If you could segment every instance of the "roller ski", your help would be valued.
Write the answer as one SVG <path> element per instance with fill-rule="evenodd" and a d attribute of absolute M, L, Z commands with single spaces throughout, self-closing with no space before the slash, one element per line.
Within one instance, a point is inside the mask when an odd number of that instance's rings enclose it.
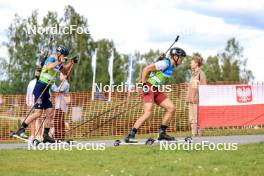
<path fill-rule="evenodd" d="M 53 138 L 49 139 L 45 138 L 47 139 L 43 139 L 43 141 L 37 140 L 39 139 L 35 139 L 31 142 L 36 146 L 42 143 L 43 144 L 54 144 L 54 143 L 59 145 L 60 144 L 67 144 L 69 145 L 74 143 L 74 141 L 70 139 L 68 140 L 63 141 L 59 140 L 54 140 Z"/>
<path fill-rule="evenodd" d="M 188 137 L 183 138 L 185 139 L 177 139 L 174 137 L 170 136 L 163 130 L 161 130 L 157 139 L 149 138 L 146 140 L 145 144 L 149 145 L 156 144 L 154 143 L 158 144 L 163 142 L 172 143 L 192 143 L 192 138 L 188 136 Z"/>
<path fill-rule="evenodd" d="M 12 132 L 10 133 L 10 137 L 14 137 L 27 143 L 34 143 L 32 144 L 37 145 L 42 142 L 40 140 L 35 138 L 33 141 L 29 139 L 27 135 L 25 134 L 25 130 L 24 128 L 20 128 L 17 132 Z M 48 136 L 43 135 L 43 143 L 55 143 L 55 140 Z"/>
<path fill-rule="evenodd" d="M 23 141 L 27 143 L 31 143 L 35 145 L 36 146 L 40 144 L 41 143 L 50 143 L 65 144 L 65 143 L 68 144 L 72 144 L 74 141 L 71 139 L 64 141 L 59 140 L 55 140 L 49 136 L 47 135 L 43 135 L 43 140 L 42 140 L 35 138 L 34 140 L 30 140 L 25 133 L 25 131 L 20 129 L 16 132 L 12 132 L 10 133 L 10 137 L 13 137 Z"/>
<path fill-rule="evenodd" d="M 135 134 L 132 130 L 126 137 L 124 140 L 125 141 L 117 140 L 114 142 L 114 146 L 127 145 L 142 145 L 146 143 L 140 142 L 139 141 L 135 139 Z"/>
<path fill-rule="evenodd" d="M 183 139 L 176 139 L 176 138 L 171 136 L 166 133 L 166 130 L 167 126 L 161 125 L 160 131 L 157 139 L 150 138 L 145 141 L 147 142 L 144 142 L 148 145 L 151 145 L 156 143 L 157 144 L 164 142 L 169 143 L 192 143 L 192 138 L 190 137 L 186 137 Z"/>
<path fill-rule="evenodd" d="M 114 146 L 118 147 L 116 146 L 127 145 L 145 145 L 145 142 L 135 141 L 137 142 L 129 142 L 118 140 L 117 139 L 114 143 Z"/>
<path fill-rule="evenodd" d="M 72 144 L 74 141 L 71 139 L 63 141 L 61 140 L 56 140 L 48 135 L 49 134 L 45 133 L 43 134 L 43 138 L 42 142 L 39 140 L 35 138 L 33 141 L 33 144 L 37 146 L 38 145 L 41 143 L 45 143 L 44 144 L 48 143 L 53 144 L 53 143 L 60 144 Z"/>
<path fill-rule="evenodd" d="M 28 143 L 31 142 L 28 138 L 28 137 L 25 133 L 25 129 L 24 128 L 20 128 L 19 130 L 15 132 L 13 130 L 10 134 L 10 137 L 13 137 L 21 140 Z"/>
<path fill-rule="evenodd" d="M 189 144 L 193 142 L 191 137 L 188 137 L 190 136 L 183 138 L 185 139 L 176 139 L 173 137 L 171 137 L 171 139 L 174 138 L 174 140 L 166 140 L 162 138 L 161 139 L 159 135 L 158 139 L 148 138 L 145 143 L 148 145 L 159 144 L 164 142 L 171 143 L 189 143 Z"/>
<path fill-rule="evenodd" d="M 188 144 L 192 143 L 192 138 L 190 137 L 186 137 L 183 139 L 176 139 L 174 137 L 170 137 L 175 139 L 173 140 L 164 140 L 166 139 L 158 140 L 162 138 L 155 139 L 153 138 L 148 138 L 145 142 L 140 141 L 136 141 L 135 139 L 132 139 L 132 143 L 130 138 L 129 140 L 130 140 L 129 142 L 125 141 L 126 139 L 124 141 L 118 140 L 115 141 L 114 144 L 115 147 L 125 145 L 148 145 L 159 144 L 164 142 L 173 143 L 188 143 Z"/>

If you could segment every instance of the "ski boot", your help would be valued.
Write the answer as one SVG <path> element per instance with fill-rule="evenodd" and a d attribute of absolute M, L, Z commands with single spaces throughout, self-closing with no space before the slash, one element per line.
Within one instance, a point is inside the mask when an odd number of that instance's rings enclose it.
<path fill-rule="evenodd" d="M 25 133 L 25 128 L 21 128 L 23 127 L 19 128 L 19 130 L 12 135 L 16 135 L 24 139 L 28 139 L 28 137 Z"/>
<path fill-rule="evenodd" d="M 160 132 L 159 135 L 158 140 L 164 140 L 169 141 L 173 141 L 176 139 L 174 137 L 170 136 L 167 134 L 165 133 L 167 132 Z"/>
<path fill-rule="evenodd" d="M 43 143 L 55 143 L 56 141 L 51 137 L 47 134 L 44 133 L 43 136 Z"/>
<path fill-rule="evenodd" d="M 132 133 L 129 133 L 125 139 L 124 138 L 125 143 L 137 143 L 138 141 L 134 139 L 135 137 L 135 133 L 131 132 Z"/>

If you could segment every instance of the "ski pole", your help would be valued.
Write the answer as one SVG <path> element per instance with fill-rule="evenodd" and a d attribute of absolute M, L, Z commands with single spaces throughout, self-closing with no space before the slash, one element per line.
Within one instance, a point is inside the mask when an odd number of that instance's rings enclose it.
<path fill-rule="evenodd" d="M 53 79 L 49 80 L 48 84 L 46 86 L 43 91 L 42 91 L 40 95 L 37 99 L 34 104 L 31 108 L 26 117 L 23 121 L 22 123 L 26 121 L 29 116 L 35 108 L 35 106 L 43 95 L 44 93 L 51 84 L 52 80 L 56 77 L 56 73 L 52 78 Z M 72 59 L 77 59 L 77 56 L 76 56 Z M 73 65 L 72 65 L 70 69 L 71 71 L 71 69 Z M 67 74 L 68 76 L 69 71 Z M 60 86 L 61 88 L 62 83 Z M 61 64 L 60 67 L 61 69 Z"/>
<path fill-rule="evenodd" d="M 63 80 L 59 86 L 58 91 L 59 93 L 60 91 L 60 90 L 63 84 L 69 75 L 73 67 L 73 63 L 70 67 L 70 68 L 67 74 L 66 73 L 66 78 L 64 79 Z"/>
<path fill-rule="evenodd" d="M 57 76 L 55 75 L 54 75 L 51 80 L 49 80 L 48 84 L 46 86 L 43 91 L 42 91 L 40 95 L 35 102 L 34 105 L 33 105 L 25 118 L 22 123 L 25 122 L 31 113 L 35 108 L 35 106 L 38 102 L 44 93 L 50 85 L 52 80 Z"/>
<path fill-rule="evenodd" d="M 139 105 L 141 102 L 139 102 L 137 103 L 128 109 L 125 110 L 116 114 L 111 118 L 106 121 L 105 123 L 100 125 L 93 129 L 89 131 L 84 133 L 82 136 L 84 136 L 102 127 L 113 120 L 120 116 L 122 114 L 126 112 Z"/>
<path fill-rule="evenodd" d="M 166 51 L 166 52 L 161 54 L 158 59 L 158 61 L 163 59 L 166 55 L 168 52 L 172 47 L 179 39 L 179 35 L 177 35 L 177 36 L 173 42 L 170 46 Z"/>
<path fill-rule="evenodd" d="M 66 134 L 69 133 L 74 130 L 90 122 L 91 121 L 95 120 L 95 119 L 100 117 L 106 114 L 107 113 L 112 111 L 116 109 L 116 108 L 121 106 L 122 105 L 127 104 L 129 100 L 125 100 L 125 101 L 115 106 L 114 107 L 107 110 L 97 115 L 92 118 L 87 120 L 84 122 L 83 122 L 80 124 L 65 132 Z M 136 103 L 137 105 L 142 102 L 137 102 L 139 103 Z"/>
<path fill-rule="evenodd" d="M 43 125 L 46 119 L 46 118 L 45 116 L 42 122 L 35 135 L 34 134 L 34 139 L 35 139 Z M 66 76 L 68 76 L 70 73 L 72 69 L 73 65 L 74 64 L 72 64 Z M 61 83 L 59 87 L 59 92 L 60 90 L 60 89 L 65 80 L 65 78 Z"/>
<path fill-rule="evenodd" d="M 44 118 L 36 133 L 34 136 L 34 140 L 36 138 L 38 134 L 44 123 L 46 119 L 46 117 L 44 117 Z"/>

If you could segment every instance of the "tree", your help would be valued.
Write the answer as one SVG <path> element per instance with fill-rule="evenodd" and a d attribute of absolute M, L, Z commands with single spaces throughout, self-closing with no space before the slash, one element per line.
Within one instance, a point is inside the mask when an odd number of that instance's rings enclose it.
<path fill-rule="evenodd" d="M 108 59 L 109 57 L 110 59 L 113 48 L 113 43 L 114 42 L 103 39 L 96 42 L 97 54 L 97 60 L 96 77 L 96 81 L 97 83 L 101 83 L 104 85 L 108 84 L 109 85 L 110 78 L 108 72 L 108 67 L 109 61 Z"/>
<path fill-rule="evenodd" d="M 72 91 L 77 91 L 90 89 L 92 86 L 92 73 L 91 62 L 92 54 L 95 50 L 95 45 L 93 40 L 90 34 L 82 33 L 81 34 L 76 31 L 72 31 L 72 33 L 67 34 L 63 34 L 57 38 L 57 40 L 58 44 L 62 44 L 70 48 L 71 57 L 75 55 L 78 55 L 80 59 L 79 63 L 75 65 L 70 76 L 71 90 Z M 76 12 L 74 8 L 71 6 L 66 6 L 64 16 L 61 21 L 60 24 L 65 27 L 70 27 L 70 25 L 77 25 L 75 26 L 86 28 L 88 25 L 87 19 Z"/>
<path fill-rule="evenodd" d="M 234 38 L 232 38 L 227 41 L 227 44 L 224 50 L 216 55 L 217 56 L 209 56 L 206 61 L 206 62 L 203 67 L 203 71 L 204 70 L 207 77 L 208 82 L 216 82 L 220 81 L 229 82 L 246 82 L 251 80 L 255 78 L 254 77 L 251 70 L 248 70 L 246 67 L 247 63 L 247 59 L 243 57 L 243 47 L 239 45 L 241 44 Z"/>
<path fill-rule="evenodd" d="M 138 51 L 137 50 L 134 54 L 136 61 L 134 74 L 133 79 L 133 83 L 136 83 L 140 81 L 141 80 L 141 76 L 143 68 L 147 66 L 149 64 L 153 63 L 157 60 L 161 53 L 159 50 L 153 51 L 155 50 L 150 49 L 149 51 L 143 54 L 142 54 Z M 127 71 L 128 69 L 128 64 L 127 66 Z M 127 62 L 129 62 L 128 60 Z"/>
<path fill-rule="evenodd" d="M 5 78 L 7 78 L 7 68 L 8 64 L 6 60 L 4 58 L 0 58 L 0 81 Z"/>
<path fill-rule="evenodd" d="M 23 92 L 26 90 L 27 82 L 32 78 L 37 59 L 36 58 L 36 54 L 38 50 L 38 45 L 39 37 L 38 35 L 34 36 L 28 34 L 26 29 L 28 25 L 33 25 L 31 26 L 37 25 L 37 18 L 38 14 L 37 11 L 34 11 L 31 16 L 26 19 L 22 19 L 16 14 L 13 23 L 9 26 L 8 31 L 8 42 L 4 44 L 8 49 L 9 58 L 8 69 L 8 78 L 14 92 Z"/>
<path fill-rule="evenodd" d="M 59 29 L 74 26 L 84 28 L 88 28 L 88 19 L 76 12 L 72 6 L 66 6 L 62 18 L 55 12 L 48 12 L 41 21 L 38 17 L 38 11 L 33 11 L 31 15 L 24 19 L 16 15 L 8 29 L 8 42 L 4 43 L 8 50 L 9 58 L 9 63 L 5 62 L 5 60 L 0 58 L 1 68 L 0 75 L 6 74 L 4 77 L 9 81 L 1 81 L 0 93 L 4 92 L 9 93 L 25 93 L 28 82 L 34 77 L 34 69 L 39 62 L 40 51 L 44 50 L 48 50 L 51 55 L 57 45 L 64 45 L 70 49 L 70 54 L 69 58 L 78 55 L 80 59 L 78 64 L 74 65 L 74 67 L 69 78 L 71 85 L 71 91 L 78 91 L 91 89 L 92 85 L 92 74 L 91 61 L 93 52 L 97 49 L 97 58 L 96 83 L 109 84 L 108 65 L 108 59 L 114 51 L 114 83 L 118 84 L 127 80 L 129 61 L 129 55 L 125 54 L 120 54 L 115 48 L 114 41 L 103 39 L 94 41 L 88 30 L 84 33 L 80 33 L 76 30 L 71 31 L 71 33 L 58 33 L 54 35 L 47 32 L 39 33 L 32 33 L 30 29 L 35 26 L 44 28 L 54 26 L 58 27 Z M 248 81 L 254 78 L 251 71 L 246 69 L 247 61 L 243 56 L 243 50 L 238 41 L 233 38 L 227 41 L 227 45 L 224 51 L 215 56 L 209 56 L 203 68 L 208 78 L 209 82 L 222 81 Z M 156 62 L 162 51 L 149 49 L 149 51 L 143 54 L 137 51 L 134 55 L 136 59 L 135 70 L 133 78 L 133 83 L 139 82 L 142 70 L 146 65 Z M 183 64 L 176 68 L 174 74 L 169 83 L 180 83 L 188 81 L 191 76 L 190 65 L 191 57 L 187 56 L 184 60 Z"/>
<path fill-rule="evenodd" d="M 124 62 L 126 58 L 126 55 L 123 55 L 119 54 L 115 48 L 113 48 L 114 52 L 114 58 L 113 71 L 113 75 L 115 84 L 121 84 L 121 82 L 124 82 L 126 76 L 125 67 L 125 62 Z"/>
<path fill-rule="evenodd" d="M 149 64 L 154 63 L 156 62 L 161 54 L 161 51 L 157 50 L 155 51 L 151 49 L 146 53 L 142 54 L 138 53 L 140 52 L 135 52 L 134 56 L 136 57 L 136 63 L 134 77 L 134 83 L 139 81 L 141 78 L 142 69 Z M 169 84 L 180 83 L 182 83 L 186 81 L 190 78 L 190 65 L 191 57 L 187 56 L 184 60 L 183 64 L 177 67 L 174 72 L 174 76 L 169 80 Z"/>
<path fill-rule="evenodd" d="M 221 70 L 219 62 L 219 58 L 216 56 L 209 56 L 206 61 L 206 62 L 203 67 L 203 69 L 206 75 L 208 83 L 209 82 L 211 82 L 222 81 Z"/>
<path fill-rule="evenodd" d="M 87 19 L 83 16 L 77 13 L 72 6 L 66 6 L 65 8 L 63 17 L 59 17 L 56 12 L 49 12 L 44 17 L 40 23 L 38 19 L 38 12 L 34 10 L 30 17 L 23 19 L 17 15 L 15 17 L 8 30 L 8 42 L 4 44 L 8 48 L 9 60 L 7 73 L 9 79 L 7 82 L 9 86 L 13 88 L 12 92 L 18 92 L 22 93 L 25 92 L 27 84 L 33 77 L 34 69 L 36 64 L 40 64 L 38 58 L 41 50 L 48 50 L 51 55 L 58 45 L 64 45 L 70 49 L 70 54 L 68 58 L 78 55 L 80 59 L 78 64 L 74 65 L 69 80 L 71 84 L 71 91 L 90 90 L 92 86 L 92 74 L 91 61 L 92 55 L 97 47 L 97 68 L 96 81 L 105 84 L 109 84 L 108 65 L 108 59 L 114 50 L 114 79 L 116 84 L 124 81 L 124 61 L 126 56 L 118 53 L 114 46 L 114 42 L 104 39 L 98 41 L 94 41 L 88 30 L 81 33 L 76 30 L 65 33 L 58 30 L 56 34 L 52 34 L 50 31 L 41 33 L 30 33 L 31 29 L 37 26 L 42 28 L 53 27 L 57 27 L 57 29 L 70 28 L 75 26 L 75 29 L 77 28 L 87 29 L 88 25 Z"/>
<path fill-rule="evenodd" d="M 237 82 L 242 81 L 248 81 L 254 78 L 251 71 L 246 69 L 246 60 L 243 56 L 243 47 L 239 45 L 241 44 L 234 38 L 232 38 L 227 41 L 227 45 L 224 51 L 223 52 L 218 54 L 218 56 L 220 59 L 222 63 L 221 70 L 222 68 L 222 79 L 220 80 L 227 81 L 233 81 Z"/>
<path fill-rule="evenodd" d="M 7 61 L 3 58 L 0 58 L 0 95 L 3 94 L 7 94 L 13 91 L 9 88 L 9 82 L 5 80 L 7 79 L 5 78 L 8 78 L 7 71 L 8 65 Z"/>
<path fill-rule="evenodd" d="M 171 84 L 176 83 L 183 83 L 189 80 L 191 76 L 190 61 L 191 63 L 191 56 L 186 56 L 183 61 L 181 65 L 177 66 L 173 74 L 173 76 L 170 80 L 170 82 Z"/>

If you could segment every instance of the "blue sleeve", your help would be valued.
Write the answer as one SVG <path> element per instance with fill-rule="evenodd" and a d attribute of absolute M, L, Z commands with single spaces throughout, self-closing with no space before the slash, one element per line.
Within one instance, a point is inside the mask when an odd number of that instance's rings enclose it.
<path fill-rule="evenodd" d="M 167 67 L 171 66 L 170 60 L 168 59 L 165 60 L 166 62 Z"/>
<path fill-rule="evenodd" d="M 53 57 L 48 57 L 45 62 L 45 66 L 46 65 L 49 63 L 53 63 L 57 60 Z"/>

